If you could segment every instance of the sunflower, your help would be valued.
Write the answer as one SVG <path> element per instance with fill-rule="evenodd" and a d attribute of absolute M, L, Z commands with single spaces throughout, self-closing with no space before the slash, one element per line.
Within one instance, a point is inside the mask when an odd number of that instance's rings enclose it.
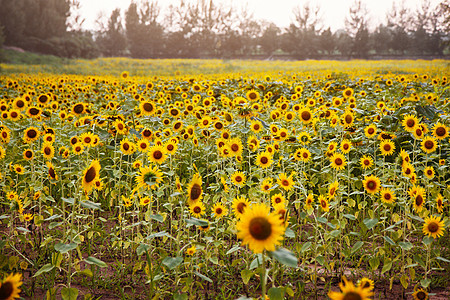
<path fill-rule="evenodd" d="M 234 215 L 238 218 L 240 218 L 244 213 L 250 205 L 250 204 L 249 200 L 244 197 L 246 196 L 239 196 L 235 198 L 234 198 L 232 203 L 232 207 Z"/>
<path fill-rule="evenodd" d="M 28 107 L 26 111 L 26 114 L 30 117 L 34 119 L 38 119 L 40 116 L 42 111 L 38 107 L 32 106 L 33 107 Z"/>
<path fill-rule="evenodd" d="M 139 106 L 139 108 L 141 115 L 146 116 L 150 116 L 154 114 L 156 110 L 155 105 L 153 102 L 149 101 L 140 101 Z"/>
<path fill-rule="evenodd" d="M 261 184 L 261 191 L 267 193 L 271 190 L 272 186 L 272 180 L 273 182 L 272 178 L 266 178 L 266 180 L 265 178 Z"/>
<path fill-rule="evenodd" d="M 83 173 L 82 184 L 84 191 L 88 194 L 89 194 L 94 185 L 95 179 L 96 181 L 99 177 L 99 172 L 101 167 L 99 161 L 97 160 L 93 160 L 89 166 L 85 169 Z"/>
<path fill-rule="evenodd" d="M 230 154 L 233 156 L 241 156 L 243 151 L 242 142 L 240 138 L 236 137 L 237 138 L 232 138 L 228 143 L 229 151 L 230 149 Z"/>
<path fill-rule="evenodd" d="M 73 145 L 72 149 L 75 154 L 77 155 L 81 155 L 83 153 L 84 149 L 84 147 L 82 143 L 80 142 Z"/>
<path fill-rule="evenodd" d="M 20 175 L 24 174 L 24 172 L 25 170 L 23 166 L 19 164 L 15 164 L 13 167 L 14 171 L 18 174 Z"/>
<path fill-rule="evenodd" d="M 425 218 L 423 226 L 423 231 L 424 235 L 428 235 L 429 237 L 438 238 L 444 235 L 445 223 L 442 221 L 440 216 L 434 217 L 436 216 L 429 216 Z"/>
<path fill-rule="evenodd" d="M 354 285 L 351 281 L 347 281 L 346 277 L 342 277 L 344 282 L 340 282 L 339 285 L 341 292 L 329 291 L 328 296 L 331 300 L 345 300 L 352 299 L 365 300 L 369 300 L 370 298 L 369 297 L 373 295 L 373 292 L 369 289 L 362 287 L 364 286 L 358 285 L 356 288 Z"/>
<path fill-rule="evenodd" d="M 440 194 L 438 194 L 436 198 L 436 207 L 438 212 L 441 213 L 443 212 L 444 203 L 444 199 L 442 195 Z"/>
<path fill-rule="evenodd" d="M 418 186 L 414 186 L 407 191 L 409 195 L 413 201 L 413 206 L 416 212 L 421 212 L 423 209 L 426 198 L 425 188 Z"/>
<path fill-rule="evenodd" d="M 252 132 L 257 133 L 261 132 L 262 128 L 263 127 L 261 122 L 258 120 L 253 120 L 250 125 L 250 128 Z"/>
<path fill-rule="evenodd" d="M 286 206 L 286 200 L 284 196 L 280 193 L 276 194 L 274 194 L 271 198 L 271 202 L 273 207 L 280 205 L 284 207 Z"/>
<path fill-rule="evenodd" d="M 256 165 L 263 169 L 266 168 L 268 168 L 272 163 L 272 155 L 268 152 L 264 151 L 264 152 L 259 153 L 256 158 L 256 162 L 255 160 Z"/>
<path fill-rule="evenodd" d="M 90 132 L 86 132 L 82 134 L 81 134 L 79 138 L 80 141 L 82 142 L 84 146 L 89 147 L 95 146 L 94 145 L 94 134 Z"/>
<path fill-rule="evenodd" d="M 319 195 L 318 200 L 319 204 L 321 208 L 324 212 L 328 212 L 329 210 L 329 204 L 327 198 L 323 195 Z"/>
<path fill-rule="evenodd" d="M 300 133 L 297 138 L 298 140 L 301 144 L 306 145 L 310 143 L 311 141 L 311 135 L 307 132 L 303 132 L 305 131 L 301 132 Z"/>
<path fill-rule="evenodd" d="M 204 204 L 200 201 L 197 201 L 189 206 L 190 213 L 194 216 L 194 217 L 199 218 L 203 215 L 205 214 L 205 208 Z"/>
<path fill-rule="evenodd" d="M 148 151 L 150 147 L 149 145 L 149 141 L 147 139 L 143 138 L 141 138 L 141 139 L 137 141 L 137 148 L 140 152 L 144 153 Z"/>
<path fill-rule="evenodd" d="M 287 191 L 291 190 L 293 188 L 294 182 L 292 178 L 293 177 L 293 173 L 290 173 L 292 174 L 288 176 L 284 173 L 280 173 L 278 178 L 277 181 L 278 185 Z"/>
<path fill-rule="evenodd" d="M 18 273 L 14 274 L 12 273 L 4 279 L 0 284 L 0 299 L 11 300 L 18 298 L 20 298 L 20 297 L 19 293 L 22 291 L 18 288 L 23 284 L 22 279 L 22 275 Z"/>
<path fill-rule="evenodd" d="M 369 175 L 371 176 L 366 176 L 364 180 L 363 181 L 363 185 L 367 193 L 371 194 L 375 194 L 379 192 L 381 184 L 379 178 L 373 175 Z"/>
<path fill-rule="evenodd" d="M 424 289 L 420 288 L 420 289 L 415 290 L 413 294 L 412 295 L 414 300 L 427 300 L 429 299 L 428 294 Z"/>
<path fill-rule="evenodd" d="M 382 188 L 380 191 L 380 197 L 383 203 L 385 203 L 392 204 L 394 201 L 395 203 L 396 198 L 395 194 L 391 189 L 387 188 Z"/>
<path fill-rule="evenodd" d="M 449 131 L 448 127 L 443 124 L 439 122 L 438 122 L 433 126 L 432 130 L 432 134 L 436 139 L 441 140 L 442 140 L 449 136 Z"/>
<path fill-rule="evenodd" d="M 337 169 L 335 170 L 340 170 L 344 169 L 347 164 L 347 162 L 343 154 L 337 152 L 333 154 L 330 159 L 332 168 Z"/>
<path fill-rule="evenodd" d="M 425 134 L 423 130 L 420 126 L 418 126 L 414 128 L 412 132 L 415 139 L 420 140 L 422 140 Z"/>
<path fill-rule="evenodd" d="M 51 160 L 54 156 L 55 150 L 52 144 L 45 142 L 42 146 L 42 151 L 41 149 L 44 158 L 48 160 Z"/>
<path fill-rule="evenodd" d="M 250 90 L 246 93 L 246 97 L 248 100 L 253 102 L 254 101 L 258 101 L 260 99 L 260 95 L 259 94 L 256 90 L 252 89 L 253 90 Z"/>
<path fill-rule="evenodd" d="M 152 199 L 150 197 L 146 196 L 145 197 L 141 197 L 139 201 L 140 206 L 144 206 L 149 205 L 152 201 Z"/>
<path fill-rule="evenodd" d="M 402 126 L 403 126 L 405 130 L 412 133 L 414 129 L 419 123 L 419 121 L 417 117 L 413 115 L 406 115 L 403 120 L 402 122 Z"/>
<path fill-rule="evenodd" d="M 433 152 L 437 149 L 437 142 L 435 138 L 428 136 L 421 141 L 421 149 L 425 152 L 429 154 Z"/>
<path fill-rule="evenodd" d="M 341 141 L 341 145 L 340 148 L 342 152 L 343 153 L 345 154 L 350 152 L 352 144 L 348 139 L 344 139 Z"/>
<path fill-rule="evenodd" d="M 126 139 L 122 139 L 120 143 L 120 148 L 121 152 L 125 155 L 130 155 L 136 151 L 136 145 L 132 142 L 127 139 L 129 138 L 124 138 Z"/>
<path fill-rule="evenodd" d="M 361 167 L 364 169 L 368 169 L 372 167 L 374 163 L 372 157 L 369 155 L 364 155 L 360 160 Z"/>
<path fill-rule="evenodd" d="M 327 148 L 327 152 L 330 153 L 334 153 L 336 151 L 338 143 L 337 145 L 337 142 L 330 142 Z"/>
<path fill-rule="evenodd" d="M 231 176 L 231 182 L 235 185 L 239 187 L 243 187 L 244 183 L 245 185 L 246 178 L 245 174 L 239 171 L 235 171 Z"/>
<path fill-rule="evenodd" d="M 196 252 L 196 247 L 194 244 L 193 246 L 186 249 L 185 253 L 190 256 L 193 256 Z"/>
<path fill-rule="evenodd" d="M 1 145 L 0 147 L 0 160 L 4 158 L 6 155 L 6 151 Z"/>
<path fill-rule="evenodd" d="M 32 149 L 27 149 L 23 151 L 23 157 L 24 159 L 29 161 L 33 159 L 34 157 L 34 153 Z"/>
<path fill-rule="evenodd" d="M 193 205 L 192 204 L 201 200 L 203 191 L 202 188 L 202 179 L 199 174 L 200 173 L 195 173 L 188 187 L 188 201 L 189 205 Z"/>
<path fill-rule="evenodd" d="M 333 199 L 334 198 L 336 194 L 338 189 L 339 189 L 339 183 L 338 181 L 334 181 L 334 182 L 330 184 L 328 191 L 328 197 L 329 199 Z"/>
<path fill-rule="evenodd" d="M 148 156 L 151 162 L 153 162 L 159 164 L 163 163 L 166 160 L 167 156 L 165 149 L 161 144 L 161 146 L 156 144 L 150 148 L 148 152 Z"/>
<path fill-rule="evenodd" d="M 299 110 L 298 115 L 300 119 L 303 123 L 304 124 L 308 124 L 312 121 L 313 117 L 313 115 L 309 107 L 304 107 Z"/>
<path fill-rule="evenodd" d="M 307 210 L 312 209 L 312 205 L 314 202 L 314 195 L 311 193 L 306 197 L 304 206 L 305 210 Z"/>
<path fill-rule="evenodd" d="M 228 209 L 221 203 L 215 203 L 212 208 L 212 210 L 216 219 L 220 219 L 228 214 Z"/>
<path fill-rule="evenodd" d="M 406 162 L 402 164 L 402 172 L 405 177 L 411 178 L 415 173 L 415 169 L 411 163 L 407 162 Z"/>
<path fill-rule="evenodd" d="M 354 116 L 352 112 L 347 110 L 342 116 L 341 119 L 342 125 L 346 128 L 348 128 L 353 127 L 354 123 Z"/>
<path fill-rule="evenodd" d="M 35 141 L 39 138 L 40 134 L 40 131 L 35 127 L 27 127 L 29 128 L 25 129 L 23 138 L 24 142 L 29 143 L 31 143 Z"/>
<path fill-rule="evenodd" d="M 179 145 L 175 142 L 171 140 L 170 140 L 165 143 L 164 144 L 165 151 L 169 154 L 173 154 L 172 155 L 176 153 L 178 146 Z"/>
<path fill-rule="evenodd" d="M 248 245 L 251 250 L 255 253 L 261 253 L 265 250 L 270 251 L 274 251 L 277 244 L 278 246 L 283 238 L 283 236 L 285 229 L 279 217 L 274 213 L 270 213 L 270 208 L 264 204 L 256 204 L 245 210 L 243 215 L 236 225 L 237 231 L 238 229 L 237 237 L 242 240 L 243 245 Z"/>
<path fill-rule="evenodd" d="M 161 170 L 156 166 L 149 166 L 145 167 L 140 167 L 138 175 L 135 180 L 138 188 L 152 189 L 152 190 L 156 189 L 163 180 L 163 174 Z"/>
<path fill-rule="evenodd" d="M 374 281 L 368 278 L 364 277 L 359 280 L 357 287 L 362 287 L 364 289 L 371 291 L 374 289 Z"/>
<path fill-rule="evenodd" d="M 429 166 L 424 169 L 423 173 L 427 179 L 428 178 L 430 180 L 434 178 L 435 174 L 434 168 L 431 166 Z"/>
<path fill-rule="evenodd" d="M 118 119 L 115 121 L 114 121 L 113 125 L 117 132 L 117 133 L 125 135 L 128 131 L 126 126 L 124 122 L 122 120 Z"/>
<path fill-rule="evenodd" d="M 395 149 L 395 145 L 393 141 L 389 139 L 384 139 L 380 142 L 380 146 L 379 147 L 382 155 L 386 156 L 391 155 L 394 153 Z"/>
<path fill-rule="evenodd" d="M 54 180 L 58 180 L 58 176 L 52 163 L 51 162 L 47 162 L 48 171 L 48 175 L 50 179 Z"/>

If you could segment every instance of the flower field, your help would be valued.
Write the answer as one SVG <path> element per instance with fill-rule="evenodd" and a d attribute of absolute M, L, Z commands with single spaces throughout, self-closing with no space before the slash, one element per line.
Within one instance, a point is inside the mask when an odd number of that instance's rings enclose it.
<path fill-rule="evenodd" d="M 280 62 L 102 59 L 93 61 L 77 61 L 60 67 L 42 66 L 1 65 L 5 75 L 0 75 L 0 182 L 1 186 L 0 225 L 0 299 L 131 299 L 419 299 L 448 299 L 450 280 L 450 254 L 448 204 L 450 193 L 450 167 L 449 65 L 447 61 L 418 61 Z"/>

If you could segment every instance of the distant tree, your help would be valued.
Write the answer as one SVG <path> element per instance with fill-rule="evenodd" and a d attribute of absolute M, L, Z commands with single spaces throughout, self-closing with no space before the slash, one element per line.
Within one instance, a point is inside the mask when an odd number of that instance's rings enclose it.
<path fill-rule="evenodd" d="M 390 49 L 392 41 L 392 33 L 390 29 L 386 26 L 382 24 L 380 24 L 376 29 L 371 36 L 371 43 L 370 47 L 375 50 L 377 55 L 384 54 L 389 54 Z"/>
<path fill-rule="evenodd" d="M 22 40 L 23 36 L 23 32 L 25 28 L 25 12 L 26 0 L 18 0 L 14 1 L 8 0 L 0 0 L 0 26 L 3 26 L 3 30 L 5 38 L 5 45 L 16 45 Z"/>
<path fill-rule="evenodd" d="M 127 43 L 124 31 L 122 24 L 120 13 L 120 9 L 116 8 L 116 9 L 112 11 L 111 15 L 108 21 L 107 27 L 100 35 L 97 39 L 97 44 L 99 45 L 100 49 L 104 55 L 109 56 L 121 56 L 125 54 Z"/>
<path fill-rule="evenodd" d="M 353 41 L 352 37 L 344 30 L 339 30 L 335 33 L 336 39 L 336 46 L 341 55 L 345 57 L 349 57 L 352 53 Z"/>
<path fill-rule="evenodd" d="M 262 35 L 259 40 L 259 44 L 264 53 L 268 55 L 272 55 L 274 51 L 278 49 L 279 47 L 279 40 L 280 28 L 278 27 L 273 23 L 269 23 L 264 27 L 266 27 Z"/>
<path fill-rule="evenodd" d="M 330 28 L 325 29 L 327 30 L 322 31 L 319 37 L 319 48 L 325 55 L 325 53 L 329 55 L 333 53 L 336 48 L 336 45 L 335 38 L 332 32 L 331 32 Z"/>
<path fill-rule="evenodd" d="M 366 6 L 359 0 L 355 0 L 349 10 L 349 14 L 345 20 L 346 30 L 349 35 L 352 39 L 351 54 L 355 54 L 359 57 L 367 57 L 368 52 L 369 48 L 369 33 L 367 25 L 368 21 L 368 11 Z"/>
<path fill-rule="evenodd" d="M 409 33 L 413 28 L 413 17 L 411 11 L 407 8 L 405 4 L 405 0 L 401 0 L 400 2 L 394 2 L 391 8 L 386 15 L 386 26 L 389 31 L 391 36 L 389 40 L 385 40 L 389 47 L 397 54 L 404 55 L 411 45 L 411 38 Z"/>

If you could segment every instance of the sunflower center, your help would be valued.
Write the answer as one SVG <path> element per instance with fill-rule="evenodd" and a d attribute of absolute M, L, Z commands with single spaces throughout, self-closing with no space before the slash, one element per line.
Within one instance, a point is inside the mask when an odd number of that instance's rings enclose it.
<path fill-rule="evenodd" d="M 201 212 L 201 208 L 198 206 L 197 206 L 192 210 L 197 214 L 199 214 Z"/>
<path fill-rule="evenodd" d="M 282 201 L 282 199 L 278 197 L 275 199 L 275 203 L 281 203 Z"/>
<path fill-rule="evenodd" d="M 421 291 L 419 291 L 416 295 L 417 299 L 423 300 L 427 298 L 427 294 L 425 292 Z"/>
<path fill-rule="evenodd" d="M 124 143 L 123 145 L 123 149 L 126 151 L 128 151 L 130 147 L 131 146 L 127 143 Z"/>
<path fill-rule="evenodd" d="M 434 147 L 434 143 L 431 141 L 426 141 L 424 144 L 425 148 L 428 149 L 432 149 Z"/>
<path fill-rule="evenodd" d="M 156 150 L 153 154 L 153 157 L 156 159 L 161 159 L 163 155 L 163 154 L 160 150 Z"/>
<path fill-rule="evenodd" d="M 167 150 L 172 151 L 174 148 L 175 147 L 171 144 L 170 144 L 168 145 L 167 146 Z"/>
<path fill-rule="evenodd" d="M 13 286 L 11 282 L 8 281 L 1 285 L 0 290 L 0 299 L 9 299 L 9 298 L 12 294 L 14 290 Z"/>
<path fill-rule="evenodd" d="M 235 181 L 238 182 L 238 183 L 243 181 L 242 177 L 240 176 L 236 176 Z"/>
<path fill-rule="evenodd" d="M 216 123 L 215 126 L 215 128 L 219 130 L 223 128 L 223 124 L 221 123 Z"/>
<path fill-rule="evenodd" d="M 118 127 L 119 130 L 123 130 L 124 128 L 123 124 L 119 123 L 117 127 Z"/>
<path fill-rule="evenodd" d="M 301 117 L 303 121 L 304 120 L 306 121 L 311 119 L 311 115 L 310 112 L 306 111 L 304 111 L 301 113 Z"/>
<path fill-rule="evenodd" d="M 39 114 L 39 109 L 35 108 L 31 108 L 29 112 L 30 112 L 31 115 L 35 115 Z"/>
<path fill-rule="evenodd" d="M 246 204 L 242 202 L 238 203 L 236 208 L 239 213 L 241 214 L 243 213 L 245 208 L 246 208 Z"/>
<path fill-rule="evenodd" d="M 268 162 L 268 158 L 264 156 L 261 158 L 261 163 L 263 164 L 267 164 Z"/>
<path fill-rule="evenodd" d="M 76 104 L 73 109 L 76 114 L 81 114 L 83 112 L 84 108 L 85 107 L 81 104 Z"/>
<path fill-rule="evenodd" d="M 254 217 L 250 222 L 249 227 L 249 231 L 252 237 L 258 240 L 265 240 L 271 235 L 272 231 L 272 227 L 268 220 L 266 218 L 262 217 Z"/>
<path fill-rule="evenodd" d="M 96 171 L 94 167 L 95 166 L 91 166 L 88 170 L 85 175 L 85 181 L 88 183 L 92 182 L 95 179 L 96 175 Z"/>
<path fill-rule="evenodd" d="M 281 183 L 282 183 L 283 186 L 289 186 L 289 181 L 287 179 L 283 179 Z"/>
<path fill-rule="evenodd" d="M 222 209 L 220 208 L 216 208 L 215 213 L 216 211 L 217 216 L 218 215 L 222 214 Z"/>
<path fill-rule="evenodd" d="M 56 176 L 56 174 L 53 168 L 49 168 L 49 174 L 51 178 L 55 178 Z"/>
<path fill-rule="evenodd" d="M 344 297 L 341 299 L 346 300 L 362 300 L 362 298 L 360 294 L 356 292 L 350 291 L 346 293 L 345 293 Z"/>
<path fill-rule="evenodd" d="M 31 158 L 33 155 L 31 151 L 27 151 L 25 154 L 25 155 L 27 158 Z"/>
<path fill-rule="evenodd" d="M 408 119 L 406 123 L 407 127 L 410 127 L 411 128 L 415 126 L 415 121 L 411 119 Z"/>
<path fill-rule="evenodd" d="M 38 135 L 37 134 L 36 130 L 32 129 L 27 132 L 27 136 L 30 138 L 34 138 Z"/>
<path fill-rule="evenodd" d="M 385 144 L 383 147 L 384 150 L 388 152 L 391 150 L 391 146 L 389 144 Z"/>
<path fill-rule="evenodd" d="M 385 200 L 387 200 L 387 201 L 391 199 L 391 195 L 388 193 L 384 195 Z"/>
<path fill-rule="evenodd" d="M 51 149 L 48 147 L 47 146 L 44 150 L 44 151 L 46 155 L 50 155 L 51 153 Z"/>
<path fill-rule="evenodd" d="M 367 158 L 365 161 L 364 159 L 364 165 L 368 166 L 369 164 L 370 166 L 370 162 Z"/>
<path fill-rule="evenodd" d="M 87 144 L 91 143 L 91 138 L 89 137 L 85 137 L 84 142 L 85 140 L 86 145 Z"/>
<path fill-rule="evenodd" d="M 342 159 L 338 157 L 338 158 L 335 159 L 335 164 L 339 166 L 343 164 L 343 160 Z"/>
<path fill-rule="evenodd" d="M 444 136 L 445 136 L 446 132 L 445 128 L 441 127 L 438 127 L 435 132 L 437 136 L 441 137 Z"/>
<path fill-rule="evenodd" d="M 345 121 L 347 124 L 351 124 L 353 120 L 352 116 L 348 115 L 345 117 Z"/>
<path fill-rule="evenodd" d="M 373 190 L 376 188 L 376 183 L 373 181 L 369 181 L 367 185 L 368 189 Z"/>
<path fill-rule="evenodd" d="M 303 158 L 306 158 L 304 159 L 308 158 L 308 153 L 304 152 L 303 154 Z"/>
<path fill-rule="evenodd" d="M 24 107 L 25 103 L 21 100 L 20 100 L 18 101 L 17 101 L 16 105 L 19 109 L 20 108 Z"/>
<path fill-rule="evenodd" d="M 231 147 L 231 149 L 233 152 L 237 152 L 239 150 L 239 146 L 237 144 L 233 144 Z"/>
<path fill-rule="evenodd" d="M 260 128 L 259 124 L 256 124 L 253 126 L 254 130 L 259 130 Z"/>
<path fill-rule="evenodd" d="M 421 195 L 417 195 L 415 199 L 415 202 L 417 206 L 418 206 L 422 205 L 423 201 L 423 197 Z"/>
<path fill-rule="evenodd" d="M 428 226 L 428 230 L 430 233 L 434 233 L 438 231 L 439 229 L 439 225 L 435 222 L 431 222 Z"/>
<path fill-rule="evenodd" d="M 190 199 L 192 200 L 196 200 L 200 197 L 202 190 L 200 185 L 196 184 L 194 184 L 191 189 L 190 194 Z"/>

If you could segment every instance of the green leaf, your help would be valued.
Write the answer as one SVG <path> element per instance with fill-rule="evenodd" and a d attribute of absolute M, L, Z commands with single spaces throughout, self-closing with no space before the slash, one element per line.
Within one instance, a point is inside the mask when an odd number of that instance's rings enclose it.
<path fill-rule="evenodd" d="M 414 255 L 413 258 L 415 262 L 419 264 L 422 268 L 425 268 L 425 264 L 421 257 L 417 255 Z"/>
<path fill-rule="evenodd" d="M 354 254 L 356 252 L 363 246 L 364 242 L 363 241 L 359 241 L 357 242 L 356 242 L 352 248 L 351 253 Z"/>
<path fill-rule="evenodd" d="M 396 245 L 396 244 L 390 237 L 386 236 L 383 237 L 385 241 L 392 245 Z"/>
<path fill-rule="evenodd" d="M 385 274 L 384 273 L 389 271 L 392 267 L 392 261 L 390 259 L 386 259 L 382 269 L 381 274 Z"/>
<path fill-rule="evenodd" d="M 55 267 L 51 264 L 49 263 L 45 265 L 40 268 L 33 276 L 34 277 L 36 277 L 43 273 L 45 273 L 50 271 Z"/>
<path fill-rule="evenodd" d="M 302 252 L 306 252 L 311 246 L 312 244 L 311 242 L 308 242 L 304 243 L 300 251 L 300 252 L 304 253 Z"/>
<path fill-rule="evenodd" d="M 89 257 L 85 259 L 85 262 L 89 264 L 94 264 L 101 268 L 103 268 L 107 267 L 107 264 L 101 260 L 91 256 L 89 256 Z"/>
<path fill-rule="evenodd" d="M 292 267 L 297 267 L 298 261 L 297 257 L 291 252 L 288 250 L 284 248 L 280 248 L 275 251 L 270 252 L 271 255 L 277 260 L 281 263 L 287 266 Z"/>
<path fill-rule="evenodd" d="M 77 244 L 73 243 L 65 244 L 61 243 L 57 243 L 54 247 L 55 250 L 63 254 L 68 252 L 77 248 Z"/>
<path fill-rule="evenodd" d="M 207 221 L 195 218 L 191 218 L 186 220 L 186 223 L 198 226 L 207 226 L 208 224 L 208 222 Z"/>
<path fill-rule="evenodd" d="M 354 215 L 350 214 L 344 214 L 343 216 L 347 218 L 348 219 L 352 220 L 356 220 L 356 217 Z"/>
<path fill-rule="evenodd" d="M 254 273 L 250 270 L 245 269 L 241 271 L 241 276 L 244 283 L 244 284 L 248 284 L 249 281 L 254 274 Z"/>
<path fill-rule="evenodd" d="M 442 257 L 436 257 L 437 260 L 440 260 L 445 262 L 450 263 L 450 260 L 446 259 Z"/>
<path fill-rule="evenodd" d="M 89 269 L 85 269 L 81 271 L 78 271 L 77 274 L 80 275 L 84 275 L 89 277 L 93 277 L 93 272 Z"/>
<path fill-rule="evenodd" d="M 186 294 L 174 294 L 173 296 L 173 300 L 188 300 L 188 295 Z"/>
<path fill-rule="evenodd" d="M 420 282 L 421 286 L 424 288 L 428 288 L 429 284 L 430 286 L 431 280 L 432 279 L 422 279 Z"/>
<path fill-rule="evenodd" d="M 295 233 L 292 229 L 288 228 L 285 230 L 285 236 L 289 238 L 295 238 Z"/>
<path fill-rule="evenodd" d="M 321 265 L 323 266 L 325 264 L 325 260 L 324 256 L 321 255 L 316 257 L 316 261 Z"/>
<path fill-rule="evenodd" d="M 65 202 L 70 204 L 73 205 L 75 201 L 75 199 L 73 198 L 66 198 L 62 197 L 61 199 Z"/>
<path fill-rule="evenodd" d="M 423 239 L 423 243 L 428 246 L 429 245 L 435 240 L 431 237 L 427 236 L 426 235 Z"/>
<path fill-rule="evenodd" d="M 208 277 L 198 272 L 194 271 L 194 274 L 198 276 L 204 280 L 209 281 L 207 282 L 213 283 L 213 281 Z"/>
<path fill-rule="evenodd" d="M 226 255 L 228 255 L 235 252 L 241 248 L 239 247 L 241 246 L 237 245 L 235 246 L 226 252 Z"/>
<path fill-rule="evenodd" d="M 170 269 L 172 269 L 171 270 L 175 268 L 183 262 L 183 258 L 181 257 L 167 257 L 163 259 L 162 263 Z"/>
<path fill-rule="evenodd" d="M 270 300 L 280 300 L 284 299 L 285 292 L 284 288 L 279 288 L 271 287 L 268 291 L 268 295 Z"/>
<path fill-rule="evenodd" d="M 379 258 L 377 257 L 373 257 L 369 260 L 369 264 L 374 271 L 378 269 L 380 262 Z"/>
<path fill-rule="evenodd" d="M 136 252 L 138 256 L 140 256 L 144 253 L 150 249 L 150 245 L 144 244 L 138 244 L 140 245 L 136 248 Z"/>
<path fill-rule="evenodd" d="M 61 293 L 62 299 L 65 300 L 76 300 L 78 296 L 78 289 L 74 288 L 62 288 Z"/>
<path fill-rule="evenodd" d="M 335 238 L 339 236 L 341 232 L 341 230 L 337 229 L 339 230 L 334 230 L 330 232 L 330 235 Z"/>
<path fill-rule="evenodd" d="M 399 245 L 402 249 L 407 251 L 413 248 L 413 244 L 409 242 L 400 242 L 398 243 Z"/>
<path fill-rule="evenodd" d="M 364 219 L 363 222 L 364 224 L 367 228 L 369 230 L 375 226 L 378 222 L 379 221 L 376 217 L 375 219 Z"/>
<path fill-rule="evenodd" d="M 150 218 L 157 221 L 162 223 L 164 221 L 164 217 L 162 215 L 156 214 L 154 215 L 149 215 L 149 219 Z M 199 226 L 201 226 L 200 224 Z"/>
<path fill-rule="evenodd" d="M 85 201 L 80 201 L 80 205 L 86 208 L 95 210 L 96 209 L 101 209 L 101 205 L 100 203 L 96 203 L 88 200 L 83 200 Z"/>
<path fill-rule="evenodd" d="M 408 279 L 409 279 L 407 275 L 405 274 L 403 274 L 400 279 L 400 281 L 404 289 L 406 290 L 408 286 Z"/>

